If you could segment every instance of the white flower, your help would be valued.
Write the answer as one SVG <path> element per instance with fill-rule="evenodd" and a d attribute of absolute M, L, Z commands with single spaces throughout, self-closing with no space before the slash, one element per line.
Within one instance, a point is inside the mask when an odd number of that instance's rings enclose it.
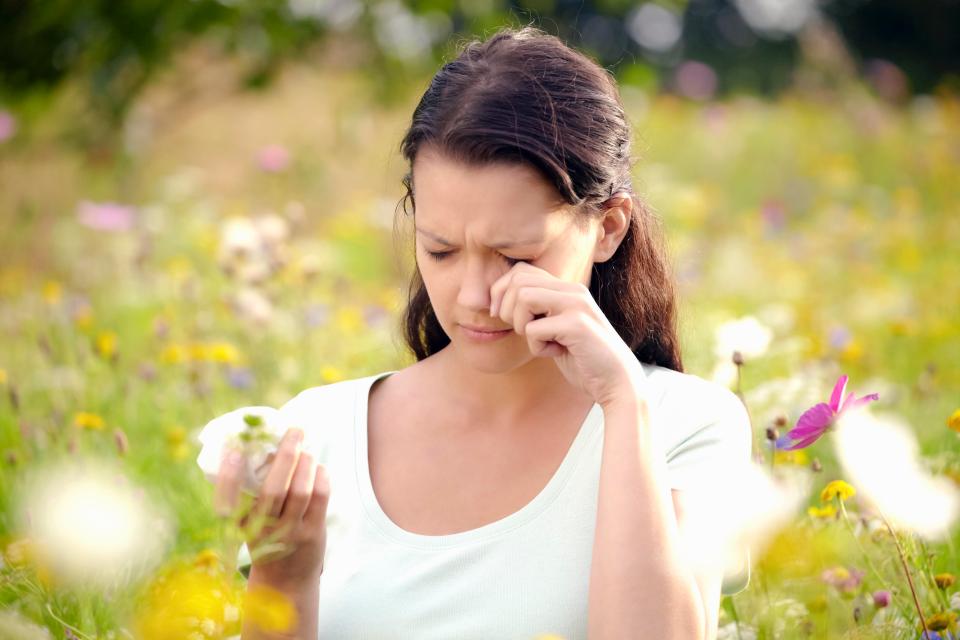
<path fill-rule="evenodd" d="M 719 359 L 730 359 L 735 351 L 739 351 L 745 359 L 761 357 L 767 350 L 774 334 L 771 329 L 752 316 L 746 316 L 737 320 L 726 322 L 717 327 L 715 334 L 716 345 L 715 353 Z"/>
<path fill-rule="evenodd" d="M 834 441 L 839 460 L 854 486 L 896 526 L 904 527 L 928 538 L 937 538 L 946 534 L 960 511 L 960 494 L 947 479 L 934 477 L 921 467 L 917 442 L 909 426 L 893 416 L 874 415 L 868 407 L 845 412 L 838 422 Z"/>
<path fill-rule="evenodd" d="M 27 529 L 57 577 L 74 583 L 107 587 L 118 585 L 152 569 L 160 559 L 166 545 L 171 539 L 171 528 L 160 507 L 150 502 L 143 490 L 132 485 L 119 468 L 111 470 L 105 461 L 97 460 L 92 464 L 62 466 L 56 469 L 38 472 L 29 481 L 24 503 L 27 507 L 24 517 Z"/>

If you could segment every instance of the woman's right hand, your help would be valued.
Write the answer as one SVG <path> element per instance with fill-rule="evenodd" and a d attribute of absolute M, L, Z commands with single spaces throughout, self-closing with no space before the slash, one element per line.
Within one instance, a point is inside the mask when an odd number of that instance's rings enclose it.
<path fill-rule="evenodd" d="M 293 427 L 284 434 L 259 492 L 248 512 L 240 518 L 239 525 L 245 528 L 252 523 L 256 529 L 248 533 L 247 545 L 253 559 L 251 577 L 256 572 L 257 580 L 281 589 L 295 589 L 317 583 L 323 570 L 326 541 L 326 515 L 330 492 L 329 480 L 325 467 L 316 463 L 310 454 L 302 450 L 303 431 Z M 226 456 L 217 475 L 214 504 L 219 514 L 226 516 L 236 513 L 244 462 L 238 451 L 229 451 Z M 259 557 L 258 549 L 265 543 L 273 545 L 278 544 L 282 548 Z"/>

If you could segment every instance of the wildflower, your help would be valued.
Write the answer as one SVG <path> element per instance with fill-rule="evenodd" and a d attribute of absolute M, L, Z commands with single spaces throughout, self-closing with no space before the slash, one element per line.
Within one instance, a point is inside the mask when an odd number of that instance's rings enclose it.
<path fill-rule="evenodd" d="M 110 331 L 103 331 L 96 336 L 95 343 L 95 350 L 101 357 L 107 360 L 115 358 L 117 351 L 117 334 Z"/>
<path fill-rule="evenodd" d="M 175 460 L 181 460 L 185 458 L 189 455 L 189 448 L 186 442 L 187 431 L 183 427 L 178 425 L 170 428 L 167 433 L 167 439 L 169 454 Z"/>
<path fill-rule="evenodd" d="M 842 501 L 846 500 L 854 496 L 856 492 L 853 486 L 841 480 L 834 480 L 827 484 L 821 493 L 821 502 L 828 502 L 832 501 L 834 497 L 838 497 Z"/>
<path fill-rule="evenodd" d="M 942 631 L 948 631 L 952 633 L 956 631 L 958 614 L 953 611 L 948 610 L 931 616 L 926 620 L 928 629 L 939 632 Z"/>
<path fill-rule="evenodd" d="M 240 622 L 237 613 L 241 600 L 240 588 L 219 569 L 180 562 L 164 570 L 150 585 L 137 604 L 134 624 L 136 637 L 141 640 L 166 640 L 172 638 L 192 638 L 201 639 L 220 638 L 239 634 Z"/>
<path fill-rule="evenodd" d="M 931 539 L 947 533 L 952 523 L 960 513 L 960 498 L 951 480 L 945 477 L 933 475 L 924 467 L 914 432 L 909 425 L 893 416 L 877 416 L 866 410 L 850 413 L 839 421 L 834 440 L 836 455 L 846 475 L 865 499 L 874 505 L 895 526 L 904 527 Z"/>
<path fill-rule="evenodd" d="M 948 418 L 946 422 L 947 426 L 952 430 L 956 432 L 960 433 L 960 408 L 957 408 Z"/>
<path fill-rule="evenodd" d="M 842 592 L 850 592 L 855 590 L 860 584 L 865 574 L 862 570 L 855 569 L 850 570 L 843 566 L 838 566 L 825 570 L 821 575 L 821 579 L 828 584 L 833 586 Z"/>
<path fill-rule="evenodd" d="M 290 153 L 284 146 L 273 144 L 262 148 L 257 155 L 257 163 L 260 169 L 269 173 L 276 173 L 284 171 L 288 166 L 290 162 Z"/>
<path fill-rule="evenodd" d="M 831 504 L 823 506 L 810 506 L 807 511 L 810 516 L 817 518 L 829 518 L 835 516 L 837 512 L 837 508 Z"/>
<path fill-rule="evenodd" d="M 55 305 L 59 303 L 62 297 L 62 286 L 58 282 L 50 280 L 46 282 L 43 287 L 42 294 L 43 298 L 48 305 Z"/>
<path fill-rule="evenodd" d="M 281 592 L 264 584 L 251 586 L 244 595 L 243 602 L 243 618 L 252 622 L 263 631 L 269 633 L 284 633 L 294 628 L 297 623 L 297 612 L 290 600 Z"/>
<path fill-rule="evenodd" d="M 15 117 L 9 112 L 4 110 L 0 110 L 0 143 L 4 142 L 9 139 L 15 134 L 17 127 Z"/>
<path fill-rule="evenodd" d="M 209 549 L 205 549 L 197 554 L 193 561 L 193 565 L 196 567 L 203 567 L 211 570 L 215 570 L 223 566 L 222 561 L 219 555 L 215 550 Z"/>
<path fill-rule="evenodd" d="M 240 353 L 235 346 L 226 342 L 216 342 L 208 345 L 208 358 L 214 362 L 226 364 L 237 364 L 240 360 Z"/>
<path fill-rule="evenodd" d="M 852 391 L 843 399 L 848 379 L 848 375 L 841 375 L 834 387 L 829 403 L 819 403 L 802 414 L 795 427 L 777 441 L 778 448 L 789 450 L 805 448 L 817 441 L 847 411 L 861 406 L 872 400 L 879 400 L 879 395 L 875 393 L 869 394 L 861 398 L 856 398 Z"/>
<path fill-rule="evenodd" d="M 179 364 L 184 362 L 189 358 L 189 354 L 187 348 L 178 344 L 170 344 L 163 349 L 160 355 L 160 361 L 165 364 Z"/>
<path fill-rule="evenodd" d="M 342 370 L 332 365 L 323 365 L 320 370 L 320 376 L 324 383 L 332 383 L 343 379 L 344 374 Z"/>
<path fill-rule="evenodd" d="M 82 429 L 93 430 L 103 430 L 105 426 L 103 418 L 96 414 L 82 411 L 75 413 L 73 420 L 74 427 L 75 426 Z"/>
<path fill-rule="evenodd" d="M 97 203 L 83 200 L 78 207 L 77 216 L 80 223 L 85 226 L 99 231 L 122 232 L 130 230 L 133 226 L 136 209 L 132 207 L 111 202 Z"/>
<path fill-rule="evenodd" d="M 890 605 L 891 599 L 891 595 L 890 591 L 886 590 L 877 590 L 872 595 L 874 605 L 878 608 L 884 608 Z"/>
<path fill-rule="evenodd" d="M 45 472 L 36 476 L 23 504 L 30 504 L 30 535 L 37 542 L 56 577 L 77 584 L 117 585 L 122 581 L 134 578 L 156 560 L 169 540 L 170 528 L 140 491 L 120 473 L 107 473 L 100 464 L 100 469 L 59 467 L 55 473 Z"/>
<path fill-rule="evenodd" d="M 0 386 L 4 386 L 7 384 L 8 380 L 8 375 L 6 370 L 1 368 L 0 369 Z"/>
<path fill-rule="evenodd" d="M 945 590 L 955 584 L 956 580 L 955 576 L 949 573 L 942 573 L 934 576 L 934 579 L 937 585 L 940 589 Z"/>
<path fill-rule="evenodd" d="M 799 466 L 803 466 L 809 464 L 809 458 L 805 450 L 794 450 L 790 451 L 782 450 L 774 450 L 774 463 L 779 465 L 786 464 L 790 464 Z"/>
<path fill-rule="evenodd" d="M 715 354 L 719 359 L 724 360 L 731 358 L 734 352 L 739 352 L 742 359 L 750 359 L 760 357 L 766 352 L 773 337 L 773 331 L 751 315 L 742 318 L 722 324 L 715 330 Z"/>

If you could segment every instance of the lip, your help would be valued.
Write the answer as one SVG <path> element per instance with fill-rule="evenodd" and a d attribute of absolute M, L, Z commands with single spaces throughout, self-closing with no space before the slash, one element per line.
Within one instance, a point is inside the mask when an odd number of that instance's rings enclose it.
<path fill-rule="evenodd" d="M 495 341 L 503 338 L 512 333 L 512 329 L 498 330 L 477 330 L 472 328 L 468 325 L 459 325 L 466 336 L 472 340 L 478 342 L 486 342 Z"/>
<path fill-rule="evenodd" d="M 475 332 L 494 333 L 498 333 L 511 330 L 509 328 L 503 329 L 493 329 L 485 327 L 479 326 L 475 326 L 461 323 L 460 326 Z"/>

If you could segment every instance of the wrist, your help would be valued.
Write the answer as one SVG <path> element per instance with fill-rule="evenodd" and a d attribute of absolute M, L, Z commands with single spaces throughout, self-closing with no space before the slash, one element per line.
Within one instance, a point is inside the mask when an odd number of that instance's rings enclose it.
<path fill-rule="evenodd" d="M 301 593 L 313 589 L 319 589 L 319 584 L 322 572 L 322 568 L 315 572 L 303 576 L 292 575 L 288 572 L 273 571 L 268 567 L 254 564 L 251 567 L 247 583 L 248 587 L 262 585 L 270 587 L 288 595 Z"/>

